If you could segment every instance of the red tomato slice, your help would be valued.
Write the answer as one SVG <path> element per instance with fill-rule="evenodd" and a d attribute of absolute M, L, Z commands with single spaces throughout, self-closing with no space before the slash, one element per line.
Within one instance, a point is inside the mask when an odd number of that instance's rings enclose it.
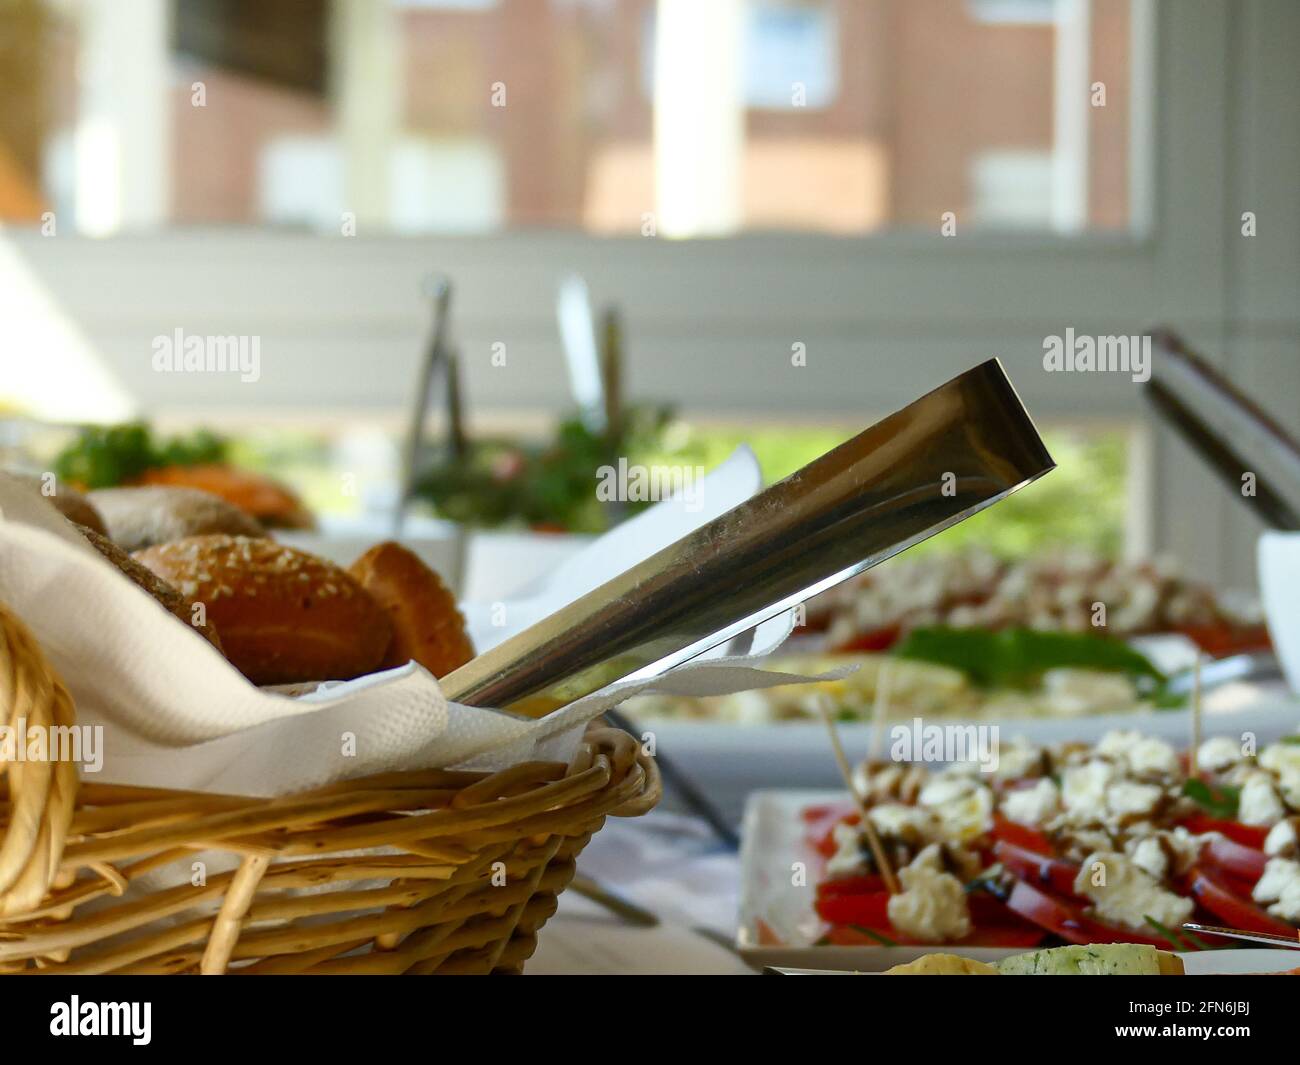
<path fill-rule="evenodd" d="M 1262 851 L 1242 844 L 1231 839 L 1216 836 L 1207 841 L 1201 852 L 1202 861 L 1247 882 L 1252 887 L 1263 874 L 1268 856 Z"/>
<path fill-rule="evenodd" d="M 1005 924 L 1022 925 L 1026 923 L 1023 919 L 1008 908 L 1005 902 L 983 891 L 975 891 L 967 895 L 967 902 L 972 922 L 977 928 L 981 927 Z"/>
<path fill-rule="evenodd" d="M 1046 938 L 1046 933 L 1039 927 L 1026 923 L 1015 925 L 995 925 L 985 928 L 976 928 L 971 935 L 960 941 L 961 945 L 970 946 L 1018 948 L 1028 949 L 1038 945 Z"/>
<path fill-rule="evenodd" d="M 1198 867 L 1193 870 L 1190 882 L 1190 892 L 1200 905 L 1230 927 L 1243 930 L 1275 934 L 1294 938 L 1297 934 L 1296 928 L 1273 917 L 1252 902 L 1234 892 L 1222 878 L 1203 867 Z"/>
<path fill-rule="evenodd" d="M 1211 657 L 1219 658 L 1231 654 L 1253 651 L 1268 650 L 1272 647 L 1266 626 L 1261 625 L 1249 626 L 1235 626 L 1222 622 L 1197 625 L 1183 625 L 1177 630 L 1194 642 Z"/>
<path fill-rule="evenodd" d="M 1053 848 L 1050 839 L 1044 834 L 1030 827 L 1008 820 L 1000 814 L 994 814 L 992 834 L 996 839 L 1004 841 L 1024 850 L 1047 856 L 1053 855 Z"/>
<path fill-rule="evenodd" d="M 1053 896 L 1019 879 L 1007 899 L 1007 907 L 1038 926 L 1072 943 L 1138 943 L 1170 948 L 1169 942 L 1163 937 L 1108 925 L 1088 916 L 1070 902 Z"/>
<path fill-rule="evenodd" d="M 831 803 L 806 807 L 801 812 L 801 817 L 807 824 L 816 824 L 828 821 L 834 822 L 844 816 L 854 812 L 854 807 L 850 804 L 835 804 Z"/>
<path fill-rule="evenodd" d="M 901 628 L 897 625 L 891 625 L 860 634 L 832 649 L 837 653 L 858 652 L 874 652 L 887 650 L 896 642 L 901 634 Z"/>
<path fill-rule="evenodd" d="M 825 937 L 829 943 L 839 946 L 872 946 L 879 947 L 891 943 L 901 945 L 914 945 L 916 941 L 900 934 L 887 925 L 881 928 L 853 927 L 846 925 L 837 925 L 828 930 Z"/>
<path fill-rule="evenodd" d="M 1045 934 L 1041 928 L 1025 920 L 1007 907 L 1006 903 L 982 891 L 977 891 L 968 895 L 967 900 L 973 927 L 972 933 L 960 942 L 975 946 L 1033 946 L 1045 939 Z"/>
<path fill-rule="evenodd" d="M 888 906 L 889 894 L 886 890 L 864 894 L 828 895 L 818 898 L 815 909 L 821 918 L 832 925 L 857 925 L 872 928 L 889 928 Z"/>
<path fill-rule="evenodd" d="M 1086 919 L 1082 913 L 1069 903 L 1056 898 L 1021 880 L 1017 880 L 1005 902 L 1009 909 L 1031 923 L 1062 938 L 1071 943 L 1087 943 L 1091 941 Z"/>
<path fill-rule="evenodd" d="M 1251 826 L 1232 821 L 1215 818 L 1203 813 L 1194 813 L 1182 823 L 1193 834 L 1217 832 L 1236 842 L 1258 850 L 1262 849 L 1269 831 L 1268 827 Z"/>
<path fill-rule="evenodd" d="M 833 833 L 836 826 L 841 823 L 852 825 L 860 823 L 860 814 L 853 813 L 828 822 L 824 822 L 810 828 L 807 838 L 813 849 L 823 857 L 828 859 L 834 856 L 838 849 Z"/>
<path fill-rule="evenodd" d="M 819 897 L 877 893 L 887 889 L 882 876 L 874 874 L 841 877 L 824 880 L 817 885 L 817 893 Z"/>
<path fill-rule="evenodd" d="M 1074 883 L 1079 871 L 1079 865 L 1023 848 L 1000 838 L 993 846 L 993 857 L 1019 878 L 1037 886 L 1045 888 L 1057 895 L 1073 899 L 1078 899 L 1074 889 Z"/>

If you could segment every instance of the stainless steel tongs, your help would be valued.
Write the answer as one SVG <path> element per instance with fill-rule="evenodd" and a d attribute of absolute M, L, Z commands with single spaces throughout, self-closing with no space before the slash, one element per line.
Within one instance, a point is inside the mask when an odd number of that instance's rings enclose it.
<path fill-rule="evenodd" d="M 961 374 L 762 492 L 448 675 L 439 682 L 449 699 L 537 718 L 622 678 L 649 678 L 688 660 L 990 505 L 1050 470 L 1055 464 L 996 358 Z"/>

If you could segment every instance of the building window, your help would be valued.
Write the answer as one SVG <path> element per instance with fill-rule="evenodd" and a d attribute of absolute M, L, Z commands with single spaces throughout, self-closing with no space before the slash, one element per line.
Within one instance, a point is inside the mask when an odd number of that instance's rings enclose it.
<path fill-rule="evenodd" d="M 765 230 L 844 234 L 938 228 L 946 216 L 971 229 L 1027 228 L 1068 233 L 1131 228 L 1131 0 L 709 0 L 567 0 L 358 0 L 336 5 L 319 0 L 132 0 L 13 0 L 0 8 L 0 219 L 34 221 L 50 209 L 83 233 L 111 233 L 175 224 L 264 224 L 338 233 L 351 217 L 371 233 L 489 233 L 541 226 L 607 235 L 714 236 Z"/>

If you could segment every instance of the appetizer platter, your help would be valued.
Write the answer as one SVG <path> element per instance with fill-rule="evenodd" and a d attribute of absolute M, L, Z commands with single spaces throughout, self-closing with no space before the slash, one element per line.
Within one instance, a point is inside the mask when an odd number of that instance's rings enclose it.
<path fill-rule="evenodd" d="M 823 704 L 830 709 L 846 747 L 860 753 L 880 748 L 892 728 L 909 726 L 916 718 L 960 726 L 997 725 L 1004 734 L 1040 744 L 1099 740 L 1108 730 L 1135 731 L 1176 744 L 1183 743 L 1191 732 L 1192 712 L 1186 692 L 1195 676 L 1146 673 L 1153 658 L 1121 645 L 1115 648 L 1123 658 L 1143 663 L 1139 672 L 1106 674 L 1085 680 L 1073 666 L 1058 670 L 1056 681 L 1035 680 L 1037 686 L 1055 684 L 1055 702 L 1072 713 L 1027 713 L 1032 698 L 1023 687 L 1010 687 L 995 695 L 964 678 L 954 667 L 878 654 L 849 656 L 776 656 L 767 667 L 816 674 L 865 658 L 855 673 L 817 684 L 794 685 L 707 699 L 647 696 L 624 705 L 639 727 L 652 731 L 659 745 L 696 778 L 709 780 L 713 801 L 738 822 L 754 788 L 825 788 L 837 786 L 840 778 L 827 754 L 825 728 L 816 715 Z M 1245 681 L 1205 689 L 1200 705 L 1208 727 L 1276 738 L 1300 723 L 1300 700 L 1277 683 Z M 735 721 L 704 716 L 658 716 L 651 711 L 668 704 L 728 706 L 737 719 L 767 720 L 772 706 L 792 707 L 792 716 L 766 724 L 738 727 Z M 943 634 L 943 641 L 980 647 L 990 635 L 974 631 Z M 1001 711 L 988 717 L 971 711 L 972 699 L 983 697 L 982 707 Z M 1118 701 L 1098 713 L 1096 698 L 1109 691 Z M 1142 684 L 1148 695 L 1131 706 L 1125 700 Z M 882 668 L 888 677 L 888 699 L 879 698 Z M 743 744 L 745 759 L 734 758 L 736 743 Z M 1012 633 L 999 633 L 994 638 L 1015 640 Z M 955 713 L 946 698 L 963 710 Z"/>
<path fill-rule="evenodd" d="M 918 718 L 964 724 L 993 724 L 1033 742 L 1096 741 L 1112 729 L 1143 731 L 1170 741 L 1185 738 L 1190 730 L 1189 694 L 1204 679 L 1203 713 L 1223 727 L 1275 737 L 1296 719 L 1300 702 L 1276 680 L 1278 669 L 1255 603 L 1234 607 L 1205 587 L 1183 579 L 1167 564 L 1116 565 L 1085 554 L 1051 555 L 1013 563 L 970 549 L 957 556 L 898 557 L 809 602 L 808 621 L 767 664 L 770 669 L 827 680 L 710 697 L 652 694 L 630 700 L 623 710 L 697 778 L 710 780 L 714 801 L 727 816 L 740 819 L 747 796 L 756 787 L 827 787 L 836 783 L 819 714 L 827 707 L 852 750 L 870 750 L 889 727 Z M 847 636 L 842 619 L 850 615 L 876 627 Z M 745 747 L 743 762 L 731 756 L 737 741 Z"/>
<path fill-rule="evenodd" d="M 1233 609 L 1206 587 L 1181 578 L 1168 563 L 1119 564 L 1087 554 L 1047 554 L 1012 563 L 980 550 L 894 559 L 810 601 L 805 625 L 789 643 L 796 651 L 773 658 L 771 668 L 802 674 L 853 670 L 850 674 L 815 687 L 795 686 L 714 698 L 644 697 L 627 708 L 641 721 L 712 722 L 751 726 L 816 720 L 818 701 L 829 697 L 839 721 L 864 721 L 880 715 L 905 720 L 915 716 L 1013 720 L 1078 718 L 1178 708 L 1184 701 L 1168 687 L 1169 676 L 1144 651 L 1154 643 L 1176 647 L 1175 660 L 1190 664 L 1200 654 L 1218 656 L 1269 649 L 1268 635 L 1255 603 Z"/>
<path fill-rule="evenodd" d="M 696 698 L 641 696 L 631 708 L 640 721 L 720 722 L 737 725 L 786 724 L 818 720 L 819 705 L 827 700 L 837 721 L 907 720 L 917 715 L 973 720 L 1054 719 L 1177 708 L 1183 701 L 1167 689 L 1168 678 L 1144 655 L 1120 642 L 1089 634 L 1044 633 L 1020 628 L 1000 631 L 928 628 L 915 630 L 892 652 L 855 652 L 775 655 L 768 663 L 776 671 L 808 675 L 834 673 L 840 676 L 814 685 L 792 685 L 730 696 Z"/>
<path fill-rule="evenodd" d="M 1003 744 L 993 773 L 965 763 L 936 768 L 917 764 L 860 764 L 853 776 L 889 871 L 875 857 L 858 808 L 840 792 L 765 792 L 754 795 L 746 815 L 739 948 L 756 963 L 875 971 L 940 950 L 984 962 L 1027 951 L 1068 945 L 1139 944 L 1176 953 L 1213 947 L 1183 925 L 1193 920 L 1295 938 L 1300 928 L 1300 740 L 1290 736 L 1254 746 L 1255 737 L 1215 735 L 1183 754 L 1173 743 L 1134 731 L 1114 731 L 1095 743 Z"/>
<path fill-rule="evenodd" d="M 808 628 L 824 631 L 827 647 L 837 651 L 888 649 L 915 629 L 938 626 L 995 631 L 1010 628 L 1027 628 L 1042 632 L 1083 633 L 1100 631 L 1119 639 L 1159 633 L 1186 634 L 1210 655 L 1266 647 L 1269 640 L 1257 607 L 1230 604 L 1205 585 L 1188 579 L 1167 559 L 1124 562 L 1081 551 L 1051 551 L 1010 561 L 983 550 L 970 549 L 955 553 L 902 558 L 878 567 L 808 603 Z"/>

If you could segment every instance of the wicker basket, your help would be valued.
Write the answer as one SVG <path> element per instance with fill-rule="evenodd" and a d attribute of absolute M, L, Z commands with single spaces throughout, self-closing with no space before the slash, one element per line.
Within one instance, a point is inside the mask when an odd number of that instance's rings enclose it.
<path fill-rule="evenodd" d="M 658 770 L 631 735 L 593 724 L 571 763 L 529 762 L 492 774 L 437 770 L 381 774 L 275 800 L 81 783 L 74 763 L 53 761 L 0 763 L 0 972 L 93 974 L 240 973 L 398 974 L 519 972 L 535 949 L 537 932 L 556 909 L 557 897 L 574 874 L 576 857 L 607 815 L 636 816 L 652 808 L 661 794 Z M 0 605 L 0 723 L 44 727 L 74 724 L 74 703 L 23 623 Z"/>

